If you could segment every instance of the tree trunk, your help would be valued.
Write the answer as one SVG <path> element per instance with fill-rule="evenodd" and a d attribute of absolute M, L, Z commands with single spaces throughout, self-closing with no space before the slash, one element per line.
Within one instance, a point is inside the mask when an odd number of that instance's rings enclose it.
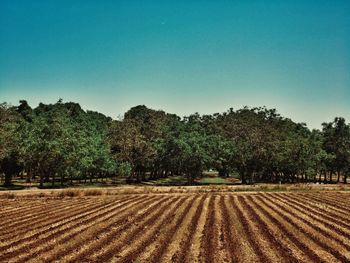
<path fill-rule="evenodd" d="M 138 184 L 140 181 L 140 173 L 138 170 L 136 173 L 136 180 Z"/>
<path fill-rule="evenodd" d="M 61 186 L 65 185 L 64 184 L 64 174 L 61 174 Z"/>
<path fill-rule="evenodd" d="M 187 177 L 188 181 L 188 185 L 193 185 L 194 179 L 195 176 L 191 173 L 190 174 L 189 173 Z"/>
<path fill-rule="evenodd" d="M 52 187 L 54 187 L 55 183 L 55 177 L 56 173 L 54 172 L 52 176 Z"/>
<path fill-rule="evenodd" d="M 4 186 L 7 187 L 11 186 L 12 184 L 12 174 L 8 173 L 4 173 Z"/>
<path fill-rule="evenodd" d="M 242 172 L 240 173 L 241 179 L 242 184 L 247 184 L 246 176 L 244 172 Z"/>
<path fill-rule="evenodd" d="M 330 183 L 332 183 L 333 173 L 331 170 L 330 177 Z"/>
<path fill-rule="evenodd" d="M 43 188 L 44 178 L 43 174 L 41 173 L 40 172 L 39 181 L 39 187 L 42 188 Z"/>

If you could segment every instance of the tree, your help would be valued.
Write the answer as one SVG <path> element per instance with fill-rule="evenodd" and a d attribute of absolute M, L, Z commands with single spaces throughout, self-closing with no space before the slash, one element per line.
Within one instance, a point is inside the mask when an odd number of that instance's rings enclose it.
<path fill-rule="evenodd" d="M 322 123 L 323 127 L 322 132 L 324 138 L 323 147 L 325 151 L 329 154 L 335 157 L 331 159 L 328 159 L 327 166 L 330 174 L 329 177 L 330 181 L 332 181 L 332 175 L 336 172 L 338 177 L 337 180 L 339 183 L 340 179 L 340 175 L 343 174 L 344 176 L 344 181 L 346 184 L 346 181 L 350 164 L 350 125 L 347 125 L 344 118 L 335 118 L 333 122 L 329 123 Z"/>
<path fill-rule="evenodd" d="M 130 180 L 136 176 L 136 180 L 139 182 L 141 179 L 140 177 L 142 172 L 145 167 L 148 160 L 153 153 L 153 150 L 147 142 L 144 135 L 141 134 L 140 127 L 137 122 L 131 119 L 126 119 L 122 121 L 114 121 L 109 129 L 108 136 L 108 141 L 111 147 L 111 151 L 115 160 L 118 162 L 129 163 L 132 167 Z"/>
<path fill-rule="evenodd" d="M 9 187 L 12 183 L 12 177 L 17 174 L 21 171 L 21 167 L 19 163 L 18 156 L 18 144 L 19 140 L 18 131 L 18 123 L 20 120 L 18 116 L 13 107 L 10 107 L 7 103 L 2 103 L 0 106 L 0 168 L 0 172 L 4 172 L 5 178 L 4 185 Z"/>

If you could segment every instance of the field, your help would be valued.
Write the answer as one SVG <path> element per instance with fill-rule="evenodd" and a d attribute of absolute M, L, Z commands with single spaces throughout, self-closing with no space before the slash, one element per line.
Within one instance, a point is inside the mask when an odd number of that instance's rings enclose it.
<path fill-rule="evenodd" d="M 9 196 L 1 198 L 0 253 L 0 262 L 152 262 L 350 262 L 350 193 L 345 191 L 302 192 L 250 192 L 240 193 L 218 192 L 162 193 L 129 193 L 109 195 L 91 192 L 89 196 L 76 196 L 70 197 L 57 195 L 29 196 Z"/>

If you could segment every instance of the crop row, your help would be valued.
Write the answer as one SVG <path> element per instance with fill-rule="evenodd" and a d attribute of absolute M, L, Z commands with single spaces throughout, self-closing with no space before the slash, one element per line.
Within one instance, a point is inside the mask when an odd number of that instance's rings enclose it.
<path fill-rule="evenodd" d="M 348 193 L 272 193 L 250 194 L 211 194 L 176 194 L 158 195 L 154 194 L 134 195 L 124 195 L 117 197 L 68 198 L 53 200 L 41 198 L 34 200 L 14 200 L 2 204 L 0 214 L 4 217 L 0 229 L 0 262 L 49 262 L 53 261 L 68 262 L 132 262 L 138 260 L 142 262 L 318 262 L 350 262 L 350 207 L 346 200 L 350 197 Z"/>

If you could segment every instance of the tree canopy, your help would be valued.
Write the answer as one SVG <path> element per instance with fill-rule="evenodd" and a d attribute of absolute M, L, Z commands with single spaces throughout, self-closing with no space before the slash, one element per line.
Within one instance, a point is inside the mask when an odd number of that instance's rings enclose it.
<path fill-rule="evenodd" d="M 84 111 L 79 104 L 71 102 L 65 103 L 60 100 L 54 104 L 39 104 L 34 110 L 25 100 L 21 100 L 18 106 L 11 106 L 5 103 L 0 104 L 0 173 L 4 174 L 4 183 L 10 186 L 13 176 L 26 176 L 28 182 L 37 177 L 42 185 L 49 182 L 53 185 L 57 183 L 64 184 L 75 179 L 82 180 L 120 176 L 126 176 L 128 180 L 137 182 L 177 175 L 184 175 L 190 185 L 205 171 L 212 170 L 218 171 L 219 176 L 227 177 L 237 173 L 242 183 L 267 182 L 273 183 L 322 181 L 333 182 L 333 175 L 339 183 L 341 177 L 345 183 L 350 171 L 350 126 L 344 118 L 336 117 L 333 122 L 323 123 L 322 130 L 309 130 L 305 124 L 294 122 L 290 119 L 280 116 L 275 109 L 268 109 L 264 107 L 254 108 L 230 109 L 226 112 L 209 115 L 201 115 L 197 113 L 181 118 L 177 115 L 139 105 L 126 112 L 122 120 L 114 120 L 98 112 Z"/>

